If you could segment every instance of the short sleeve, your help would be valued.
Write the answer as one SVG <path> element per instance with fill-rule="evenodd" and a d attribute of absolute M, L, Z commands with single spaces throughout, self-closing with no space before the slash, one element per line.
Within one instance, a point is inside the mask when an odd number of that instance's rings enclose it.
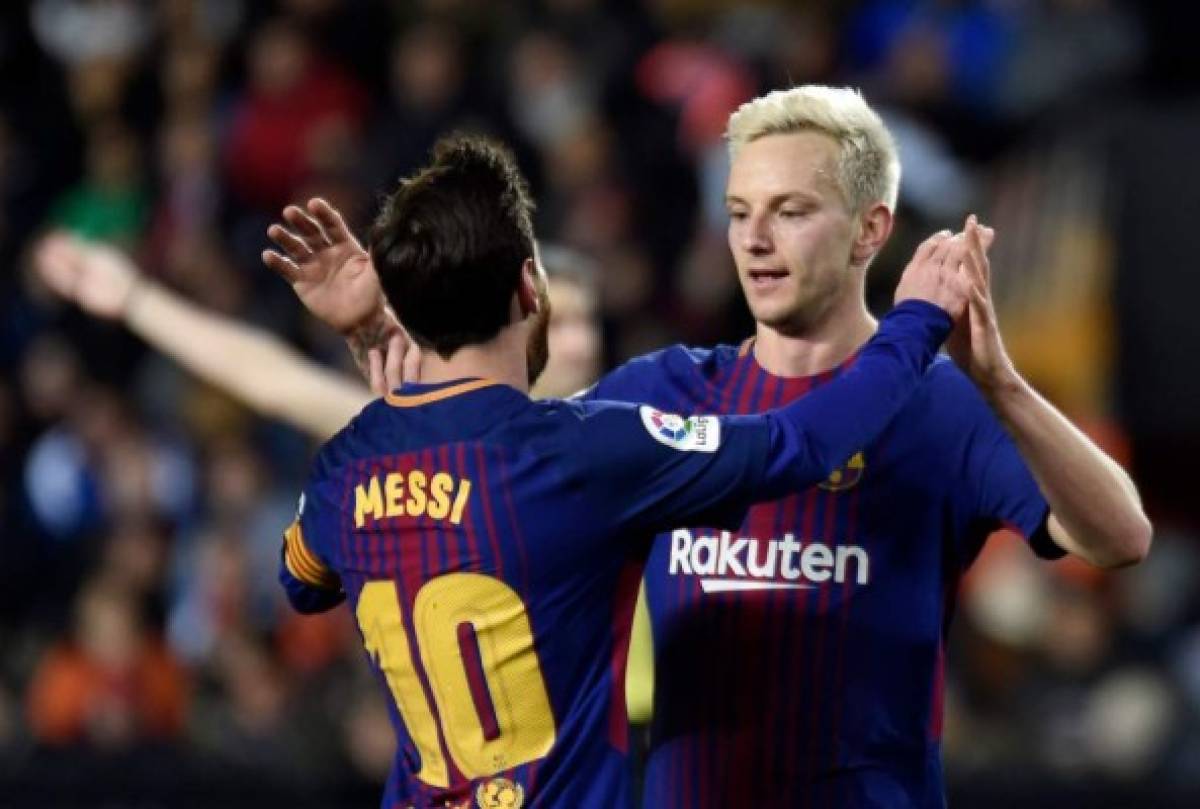
<path fill-rule="evenodd" d="M 1048 532 L 1049 505 L 1011 438 L 986 404 L 979 402 L 974 428 L 971 432 L 966 467 L 968 496 L 972 505 L 973 517 L 989 531 L 1006 526 L 1020 534 L 1038 556 L 1049 559 L 1061 558 L 1066 552 L 1053 541 Z"/>
<path fill-rule="evenodd" d="M 284 532 L 279 578 L 293 606 L 302 613 L 322 612 L 339 604 L 345 599 L 340 578 L 321 549 L 331 539 L 333 527 L 329 524 L 337 517 L 322 506 L 320 478 L 314 478 L 301 494 L 296 517 Z"/>

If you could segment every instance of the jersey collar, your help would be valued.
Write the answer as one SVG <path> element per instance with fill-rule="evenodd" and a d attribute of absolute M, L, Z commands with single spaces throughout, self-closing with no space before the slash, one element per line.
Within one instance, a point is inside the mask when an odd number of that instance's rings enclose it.
<path fill-rule="evenodd" d="M 423 405 L 468 393 L 488 387 L 504 385 L 496 380 L 484 378 L 468 378 L 433 384 L 407 383 L 385 395 L 386 403 L 396 407 L 410 407 Z"/>

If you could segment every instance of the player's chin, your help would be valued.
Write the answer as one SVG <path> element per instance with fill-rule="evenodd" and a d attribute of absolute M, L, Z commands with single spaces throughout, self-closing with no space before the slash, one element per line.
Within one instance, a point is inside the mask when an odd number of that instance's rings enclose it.
<path fill-rule="evenodd" d="M 773 327 L 778 328 L 790 323 L 795 320 L 798 308 L 794 300 L 782 296 L 768 295 L 757 295 L 747 294 L 747 300 L 750 311 L 756 322 Z"/>

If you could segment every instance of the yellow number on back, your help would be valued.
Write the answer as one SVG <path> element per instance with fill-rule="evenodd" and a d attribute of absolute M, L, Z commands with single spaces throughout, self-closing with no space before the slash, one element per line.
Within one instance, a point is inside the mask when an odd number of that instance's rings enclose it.
<path fill-rule="evenodd" d="M 430 580 L 418 591 L 414 604 L 414 627 L 420 658 L 428 677 L 446 744 L 456 766 L 466 778 L 484 777 L 541 758 L 549 751 L 556 738 L 556 725 L 535 649 L 531 625 L 519 595 L 500 579 L 473 573 L 454 573 Z M 422 757 L 419 779 L 434 786 L 449 787 L 449 772 L 439 744 L 438 727 L 432 708 L 425 700 L 403 624 L 401 608 L 392 580 L 370 582 L 363 588 L 356 613 L 368 652 L 376 656 L 402 717 Z M 459 626 L 469 624 L 478 647 L 482 670 L 500 733 L 493 739 L 484 738 L 483 720 L 476 708 L 459 642 Z"/>
<path fill-rule="evenodd" d="M 422 659 L 430 680 L 452 758 L 468 779 L 489 775 L 545 756 L 555 739 L 555 723 L 533 642 L 532 629 L 519 595 L 499 579 L 472 573 L 456 573 L 433 579 L 420 589 L 414 604 L 414 621 Z M 482 667 L 501 732 L 496 739 L 486 740 L 472 696 L 467 673 L 460 651 L 457 626 L 470 623 L 478 642 Z"/>
<path fill-rule="evenodd" d="M 420 681 L 414 668 L 394 581 L 369 581 L 362 589 L 356 611 L 356 616 L 364 636 L 367 653 L 374 655 L 384 675 L 402 718 L 419 751 L 422 766 L 416 776 L 425 782 L 440 787 L 449 787 L 448 767 L 440 749 L 437 727 L 423 695 Z"/>

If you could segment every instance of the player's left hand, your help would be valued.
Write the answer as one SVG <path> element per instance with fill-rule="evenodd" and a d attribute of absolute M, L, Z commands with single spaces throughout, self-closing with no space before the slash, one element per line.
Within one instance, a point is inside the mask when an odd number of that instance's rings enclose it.
<path fill-rule="evenodd" d="M 987 252 L 994 240 L 994 230 L 980 224 L 975 216 L 971 215 L 967 219 L 963 233 L 968 249 L 959 271 L 966 273 L 972 283 L 966 315 L 956 325 L 946 346 L 952 358 L 986 395 L 1004 386 L 1016 374 L 1013 365 L 1007 354 L 1000 333 L 990 289 L 990 263 Z"/>

